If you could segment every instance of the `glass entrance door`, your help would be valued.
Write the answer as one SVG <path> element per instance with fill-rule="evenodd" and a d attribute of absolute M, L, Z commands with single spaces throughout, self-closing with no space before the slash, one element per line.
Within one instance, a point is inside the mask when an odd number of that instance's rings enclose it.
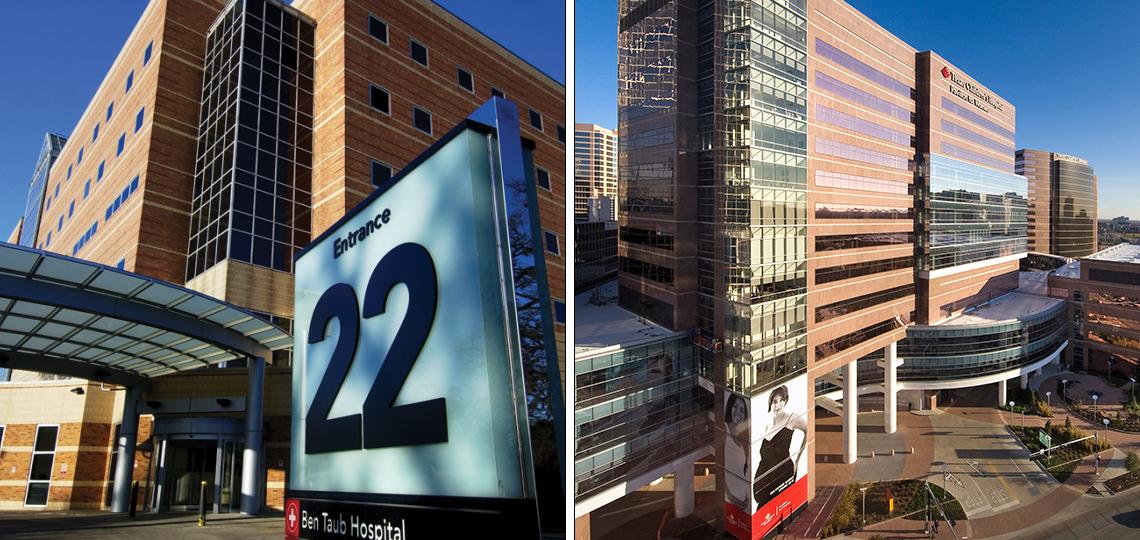
<path fill-rule="evenodd" d="M 207 506 L 213 509 L 214 499 L 214 489 L 217 484 L 216 480 L 218 440 L 199 441 L 169 440 L 167 451 L 167 485 L 169 494 L 168 505 L 171 510 L 191 511 L 197 509 L 201 501 L 201 483 L 204 479 L 207 483 L 205 494 Z"/>
<path fill-rule="evenodd" d="M 234 512 L 240 510 L 240 489 L 242 473 L 242 454 L 245 446 L 240 439 L 223 437 L 219 439 L 187 439 L 174 436 L 158 440 L 161 448 L 159 470 L 156 471 L 156 487 L 155 491 L 156 511 L 197 511 L 201 500 L 201 482 L 206 481 L 205 502 L 208 512 L 221 513 Z"/>

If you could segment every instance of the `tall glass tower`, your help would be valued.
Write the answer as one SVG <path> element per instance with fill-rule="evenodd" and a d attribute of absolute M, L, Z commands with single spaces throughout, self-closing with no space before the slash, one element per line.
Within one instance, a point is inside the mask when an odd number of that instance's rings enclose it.
<path fill-rule="evenodd" d="M 47 133 L 38 158 L 33 176 L 29 186 L 28 195 L 19 236 L 19 245 L 31 247 L 36 247 L 36 242 L 49 172 L 68 138 L 57 134 Z"/>

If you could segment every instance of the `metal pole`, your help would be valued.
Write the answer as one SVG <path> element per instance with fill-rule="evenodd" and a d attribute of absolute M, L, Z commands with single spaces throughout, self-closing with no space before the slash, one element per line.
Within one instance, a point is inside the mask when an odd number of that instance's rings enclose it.
<path fill-rule="evenodd" d="M 142 390 L 138 387 L 127 387 L 125 392 L 122 413 L 122 421 L 117 442 L 118 454 L 114 479 L 112 501 L 112 512 L 127 512 L 130 498 L 130 484 L 132 480 L 138 428 L 138 418 L 137 405 Z"/>
<path fill-rule="evenodd" d="M 130 498 L 128 511 L 129 517 L 134 518 L 136 515 L 136 510 L 138 495 L 139 482 L 136 480 L 132 481 Z"/>
<path fill-rule="evenodd" d="M 262 404 L 264 392 L 265 360 L 257 356 L 249 357 L 248 383 L 246 407 L 245 446 L 243 456 L 240 508 L 242 514 L 253 515 L 259 513 L 261 505 L 261 494 L 263 487 L 261 470 L 263 458 L 262 437 Z"/>
<path fill-rule="evenodd" d="M 204 527 L 206 519 L 206 512 L 205 510 L 207 481 L 203 480 L 200 484 L 200 497 L 198 517 L 198 527 Z"/>

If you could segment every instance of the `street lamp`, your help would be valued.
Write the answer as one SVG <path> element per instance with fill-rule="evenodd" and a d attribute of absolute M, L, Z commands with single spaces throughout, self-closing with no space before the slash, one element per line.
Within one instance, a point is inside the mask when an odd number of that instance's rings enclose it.
<path fill-rule="evenodd" d="M 1099 394 L 1095 393 L 1094 392 L 1091 396 L 1094 402 L 1094 419 L 1097 415 L 1098 410 L 1097 408 L 1097 404 L 1099 396 Z"/>
<path fill-rule="evenodd" d="M 865 526 L 866 523 L 865 512 L 865 498 L 867 489 L 866 485 L 859 488 L 862 493 L 862 522 Z"/>
<path fill-rule="evenodd" d="M 1102 444 L 1107 444 L 1107 430 L 1110 424 L 1110 420 L 1108 418 L 1104 418 L 1103 421 L 1105 428 L 1104 443 Z M 1099 453 L 1098 451 L 1098 455 L 1099 457 Z"/>
<path fill-rule="evenodd" d="M 1051 406 L 1051 391 L 1046 391 L 1047 400 L 1047 404 L 1050 408 Z"/>
<path fill-rule="evenodd" d="M 1067 399 L 1067 386 L 1070 380 L 1066 379 L 1062 379 L 1062 398 L 1063 400 Z"/>
<path fill-rule="evenodd" d="M 1134 393 L 1134 389 L 1136 380 L 1135 377 L 1130 377 L 1131 386 L 1130 391 L 1130 395 L 1131 401 L 1135 401 Z"/>

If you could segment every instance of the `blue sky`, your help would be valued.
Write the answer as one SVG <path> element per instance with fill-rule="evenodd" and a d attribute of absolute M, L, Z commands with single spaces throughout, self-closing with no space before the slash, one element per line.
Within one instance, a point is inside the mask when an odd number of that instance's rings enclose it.
<path fill-rule="evenodd" d="M 1140 46 L 1136 41 L 1135 21 L 1140 20 L 1140 2 L 1129 0 L 1075 2 L 1064 0 L 958 0 L 953 2 L 929 0 L 848 0 L 851 5 L 918 50 L 934 50 L 1010 102 L 1017 108 L 1017 146 L 1077 155 L 1090 161 L 1099 178 L 1099 214 L 1102 219 L 1124 214 L 1140 220 L 1140 98 Z M 576 121 L 616 127 L 616 5 L 606 0 L 580 0 L 575 5 Z"/>
<path fill-rule="evenodd" d="M 6 74 L 4 84 L 0 84 L 0 103 L 4 104 L 5 114 L 0 126 L 0 201 L 0 241 L 6 240 L 24 210 L 27 190 L 45 132 L 52 131 L 68 136 L 87 106 L 147 4 L 146 0 L 118 0 L 98 2 L 86 0 L 14 1 L 4 3 L 6 17 L 21 24 L 9 24 L 0 36 L 0 73 Z M 489 9 L 490 0 L 439 0 L 440 4 L 560 82 L 565 82 L 565 4 L 559 1 L 496 0 L 499 9 Z"/>

